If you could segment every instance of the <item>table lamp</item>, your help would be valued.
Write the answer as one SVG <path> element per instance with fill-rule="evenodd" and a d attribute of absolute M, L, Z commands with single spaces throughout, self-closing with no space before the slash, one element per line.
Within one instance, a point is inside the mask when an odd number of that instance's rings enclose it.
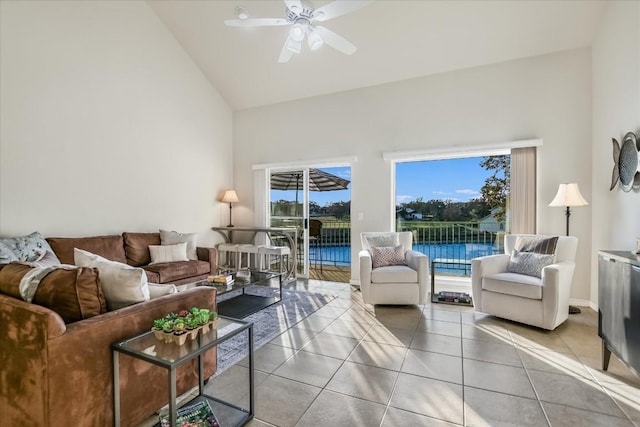
<path fill-rule="evenodd" d="M 239 202 L 239 199 L 237 195 L 235 190 L 229 190 L 225 191 L 223 196 L 220 202 L 229 203 L 229 208 L 230 212 L 229 216 L 230 218 L 229 222 L 228 227 L 233 227 L 232 220 L 232 204 L 235 203 Z"/>

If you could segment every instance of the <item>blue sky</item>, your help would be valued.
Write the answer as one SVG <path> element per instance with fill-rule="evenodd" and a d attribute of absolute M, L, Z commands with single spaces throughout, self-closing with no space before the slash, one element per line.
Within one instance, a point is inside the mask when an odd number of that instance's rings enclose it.
<path fill-rule="evenodd" d="M 480 196 L 480 190 L 486 178 L 492 173 L 479 166 L 482 156 L 473 158 L 453 159 L 398 163 L 396 171 L 396 203 L 411 201 L 421 197 L 425 200 L 437 199 L 459 201 L 467 201 Z M 324 192 L 310 191 L 310 198 L 321 206 L 338 201 L 346 201 L 350 199 L 350 185 L 348 190 Z M 351 171 L 349 167 L 321 168 L 320 169 L 351 181 Z M 284 199 L 293 201 L 295 197 L 295 191 L 285 191 L 271 190 L 271 197 L 273 201 Z M 300 201 L 302 196 L 300 192 Z"/>

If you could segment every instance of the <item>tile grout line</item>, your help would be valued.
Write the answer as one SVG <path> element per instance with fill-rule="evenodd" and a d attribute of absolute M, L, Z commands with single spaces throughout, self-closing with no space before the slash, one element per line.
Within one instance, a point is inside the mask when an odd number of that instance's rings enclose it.
<path fill-rule="evenodd" d="M 549 427 L 552 427 L 548 414 L 543 405 L 538 392 L 534 384 L 530 374 L 519 351 L 518 350 L 518 346 L 515 345 L 516 343 L 512 335 L 512 331 L 508 329 L 508 333 L 514 345 L 514 348 L 526 375 L 529 382 L 532 388 L 538 404 Z"/>

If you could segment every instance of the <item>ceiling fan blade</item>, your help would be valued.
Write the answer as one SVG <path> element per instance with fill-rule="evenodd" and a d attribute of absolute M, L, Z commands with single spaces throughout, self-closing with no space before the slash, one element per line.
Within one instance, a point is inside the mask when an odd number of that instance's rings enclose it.
<path fill-rule="evenodd" d="M 373 0 L 336 0 L 315 10 L 312 19 L 319 21 L 325 21 L 354 11 L 373 3 Z"/>
<path fill-rule="evenodd" d="M 290 38 L 288 38 L 285 42 L 281 51 L 280 56 L 278 60 L 279 63 L 285 63 L 287 62 L 293 57 L 294 53 L 291 49 L 289 49 Z"/>
<path fill-rule="evenodd" d="M 290 25 L 291 23 L 285 19 L 267 18 L 251 18 L 247 19 L 233 19 L 225 20 L 224 22 L 227 26 L 244 27 L 269 26 L 279 26 Z"/>
<path fill-rule="evenodd" d="M 351 43 L 341 36 L 330 30 L 324 27 L 320 26 L 314 26 L 315 31 L 317 31 L 323 40 L 325 44 L 326 44 L 339 51 L 348 55 L 351 55 L 357 51 L 357 47 Z"/>
<path fill-rule="evenodd" d="M 285 3 L 288 9 L 292 11 L 297 14 L 300 14 L 303 10 L 303 6 L 301 1 L 299 0 L 284 0 Z"/>

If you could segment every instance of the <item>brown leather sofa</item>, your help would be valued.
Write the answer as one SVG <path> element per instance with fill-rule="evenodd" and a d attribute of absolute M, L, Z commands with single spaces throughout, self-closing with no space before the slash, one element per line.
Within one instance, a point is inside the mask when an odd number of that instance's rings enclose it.
<path fill-rule="evenodd" d="M 113 426 L 113 378 L 111 344 L 149 330 L 155 318 L 195 306 L 216 309 L 216 293 L 214 288 L 198 287 L 67 324 L 51 309 L 0 293 L 0 426 L 42 426 L 46 427 L 69 426 Z M 168 402 L 168 380 L 166 370 L 122 354 L 120 360 L 121 412 L 122 426 L 135 426 L 146 419 Z M 177 369 L 177 393 L 183 393 L 197 384 L 197 359 Z M 216 371 L 216 349 L 205 354 L 205 372 L 208 377 Z"/>
<path fill-rule="evenodd" d="M 161 245 L 160 233 L 138 233 L 126 232 L 121 235 L 102 236 L 78 238 L 51 237 L 46 239 L 60 261 L 64 264 L 74 264 L 74 248 L 82 249 L 113 261 L 116 261 L 143 268 L 147 274 L 148 281 L 152 283 L 172 283 L 178 285 L 204 279 L 211 274 L 217 274 L 216 248 L 197 248 L 198 260 L 183 261 L 153 264 L 149 265 L 151 261 L 148 245 Z"/>

